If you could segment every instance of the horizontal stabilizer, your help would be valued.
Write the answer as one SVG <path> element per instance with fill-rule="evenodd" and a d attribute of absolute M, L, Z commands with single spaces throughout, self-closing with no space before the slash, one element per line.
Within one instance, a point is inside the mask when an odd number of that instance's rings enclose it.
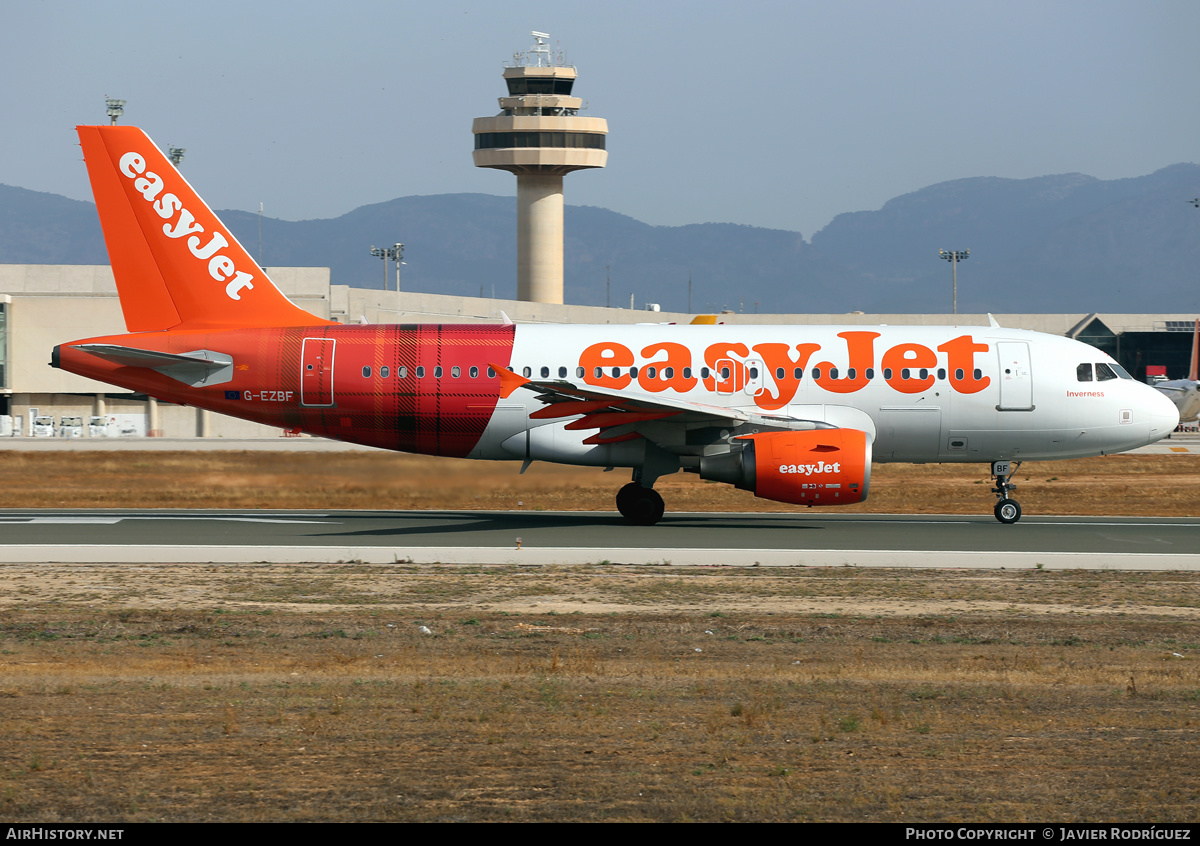
<path fill-rule="evenodd" d="M 176 354 L 110 344 L 75 344 L 76 348 L 90 354 L 123 366 L 148 368 L 195 387 L 220 384 L 232 381 L 233 358 L 227 354 L 205 350 L 199 350 Z"/>

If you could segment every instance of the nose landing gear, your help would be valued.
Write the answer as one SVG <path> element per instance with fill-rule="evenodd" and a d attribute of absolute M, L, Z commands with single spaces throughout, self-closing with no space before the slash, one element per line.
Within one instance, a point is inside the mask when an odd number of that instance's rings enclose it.
<path fill-rule="evenodd" d="M 1000 461 L 994 461 L 991 465 L 991 475 L 996 479 L 996 486 L 991 490 L 997 496 L 998 500 L 994 508 L 994 515 L 999 522 L 1006 524 L 1016 523 L 1020 519 L 1022 512 L 1019 503 L 1008 495 L 1016 486 L 1008 481 L 1019 467 L 1022 462 Z"/>

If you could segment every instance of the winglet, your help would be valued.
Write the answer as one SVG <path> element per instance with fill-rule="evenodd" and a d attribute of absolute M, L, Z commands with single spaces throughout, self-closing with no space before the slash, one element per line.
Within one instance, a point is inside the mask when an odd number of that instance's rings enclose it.
<path fill-rule="evenodd" d="M 999 323 L 995 319 L 991 313 L 988 313 L 987 316 L 989 320 L 989 324 L 991 328 L 1001 328 Z"/>
<path fill-rule="evenodd" d="M 715 325 L 717 322 L 716 315 L 697 315 L 690 321 L 690 325 Z"/>
<path fill-rule="evenodd" d="M 497 373 L 500 379 L 501 384 L 500 389 L 500 395 L 502 399 L 507 399 L 514 391 L 523 386 L 532 382 L 530 379 L 520 376 L 507 368 L 493 363 L 489 365 L 493 371 Z"/>
<path fill-rule="evenodd" d="M 78 132 L 126 322 L 130 332 L 176 329 L 201 330 L 250 327 L 319 325 L 329 323 L 295 306 L 286 298 L 145 133 L 135 126 L 78 126 Z"/>

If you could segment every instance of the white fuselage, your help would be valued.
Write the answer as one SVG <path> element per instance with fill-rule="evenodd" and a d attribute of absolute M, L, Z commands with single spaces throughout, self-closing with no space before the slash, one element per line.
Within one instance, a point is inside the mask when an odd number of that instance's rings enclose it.
<path fill-rule="evenodd" d="M 1155 390 L 1126 376 L 1095 381 L 1090 365 L 1104 363 L 1125 374 L 1108 355 L 1079 341 L 1027 331 L 989 327 L 743 326 L 719 325 L 558 326 L 518 325 L 510 364 L 515 372 L 538 381 L 561 379 L 580 385 L 595 385 L 654 400 L 742 410 L 762 418 L 779 418 L 779 428 L 797 428 L 796 420 L 867 430 L 876 462 L 980 462 L 1004 459 L 1057 459 L 1123 452 L 1169 435 L 1178 422 L 1174 406 Z M 642 443 L 584 444 L 589 432 L 566 429 L 567 421 L 530 419 L 541 403 L 530 391 L 518 391 L 501 401 L 472 457 L 494 459 L 524 458 L 592 465 L 637 465 Z M 701 431 L 670 433 L 664 423 L 654 440 L 673 439 L 678 452 L 701 454 L 728 433 Z"/>

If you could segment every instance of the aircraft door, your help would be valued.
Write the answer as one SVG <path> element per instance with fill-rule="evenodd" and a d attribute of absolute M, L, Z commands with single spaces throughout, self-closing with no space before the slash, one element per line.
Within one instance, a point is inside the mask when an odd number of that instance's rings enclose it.
<path fill-rule="evenodd" d="M 323 338 L 304 338 L 302 344 L 301 369 L 301 407 L 330 407 L 334 406 L 333 383 L 333 370 L 336 340 Z"/>
<path fill-rule="evenodd" d="M 1000 398 L 996 409 L 1002 411 L 1013 410 L 1026 411 L 1033 410 L 1032 378 L 1028 343 L 1022 342 L 997 342 L 997 348 L 999 363 Z"/>

